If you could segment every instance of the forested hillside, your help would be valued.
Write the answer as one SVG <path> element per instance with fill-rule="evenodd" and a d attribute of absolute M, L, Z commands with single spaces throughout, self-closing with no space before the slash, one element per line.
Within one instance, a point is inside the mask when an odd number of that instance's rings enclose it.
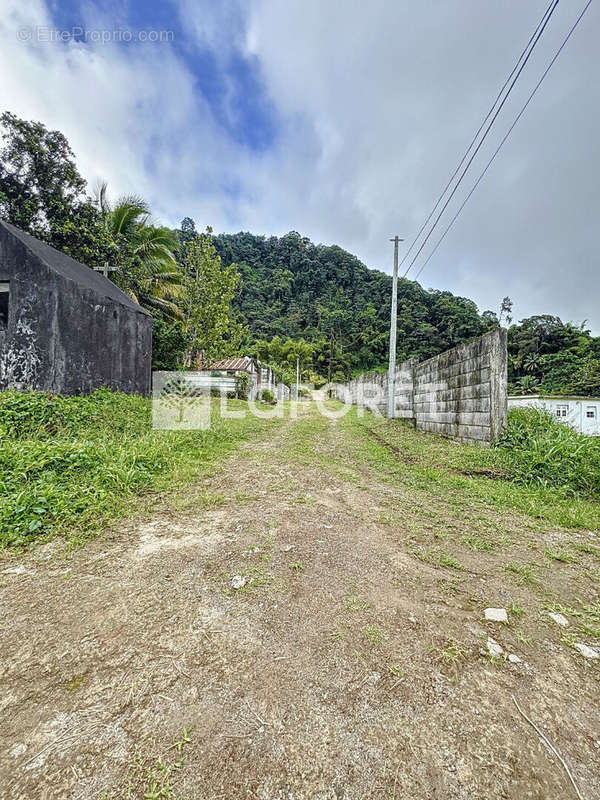
<path fill-rule="evenodd" d="M 242 278 L 241 289 L 234 303 L 247 322 L 251 339 L 302 338 L 315 345 L 315 361 L 322 374 L 327 374 L 330 353 L 333 361 L 332 377 L 348 376 L 351 372 L 386 365 L 388 353 L 391 276 L 368 268 L 358 259 L 338 246 L 317 245 L 294 231 L 280 238 L 244 233 L 216 235 L 213 241 L 225 265 L 236 262 Z M 399 283 L 398 310 L 398 360 L 414 356 L 423 359 L 482 333 L 497 322 L 494 314 L 480 315 L 473 301 L 455 296 L 448 292 L 426 291 L 416 282 L 401 279 Z"/>
<path fill-rule="evenodd" d="M 282 237 L 267 237 L 244 233 L 216 235 L 214 243 L 225 265 L 236 262 L 242 277 L 241 289 L 233 303 L 248 325 L 250 348 L 259 340 L 259 355 L 268 357 L 272 351 L 265 345 L 276 337 L 276 352 L 281 350 L 280 340 L 301 338 L 312 344 L 312 363 L 320 374 L 337 378 L 372 368 L 387 367 L 391 276 L 368 268 L 354 256 L 338 246 L 317 245 L 294 231 Z M 509 380 L 511 393 L 568 393 L 584 395 L 600 395 L 600 337 L 592 337 L 584 324 L 565 322 L 553 315 L 536 315 L 511 325 L 511 301 L 505 297 L 503 324 L 508 324 Z M 480 314 L 473 300 L 455 296 L 449 292 L 423 289 L 417 282 L 400 279 L 398 293 L 398 361 L 410 357 L 427 358 L 499 325 L 498 315 L 490 310 Z M 329 354 L 333 357 L 331 373 L 329 369 Z"/>
<path fill-rule="evenodd" d="M 304 380 L 342 380 L 358 372 L 387 366 L 391 276 L 367 267 L 341 247 L 315 244 L 295 231 L 278 238 L 244 233 L 212 235 L 210 228 L 200 234 L 189 216 L 174 231 L 153 220 L 148 203 L 134 194 L 109 202 L 106 185 L 90 196 L 64 134 L 6 112 L 0 115 L 0 216 L 95 269 L 110 265 L 111 279 L 154 316 L 153 361 L 157 370 L 194 366 L 200 353 L 206 359 L 250 353 L 279 368 L 287 381 L 294 381 L 296 360 L 299 356 Z M 566 322 L 545 313 L 511 325 L 509 297 L 502 300 L 502 321 L 492 310 L 479 313 L 474 301 L 445 292 L 423 289 L 417 282 L 400 279 L 398 295 L 398 360 L 430 357 L 502 323 L 508 325 L 510 391 L 600 395 L 600 337 L 592 337 L 584 324 Z"/>

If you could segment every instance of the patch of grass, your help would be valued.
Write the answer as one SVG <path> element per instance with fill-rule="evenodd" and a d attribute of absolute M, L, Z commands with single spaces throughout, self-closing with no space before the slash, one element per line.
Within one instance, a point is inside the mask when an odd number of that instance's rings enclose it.
<path fill-rule="evenodd" d="M 578 627 L 581 632 L 586 635 L 600 640 L 600 600 L 594 604 L 588 604 L 580 602 L 579 606 L 566 606 L 559 604 L 554 604 L 546 608 L 548 610 L 560 613 L 568 616 L 575 617 L 578 621 Z"/>
<path fill-rule="evenodd" d="M 455 569 L 460 571 L 464 569 L 463 565 L 455 558 L 445 552 L 441 552 L 438 558 L 438 562 L 440 566 Z"/>
<path fill-rule="evenodd" d="M 553 435 L 552 431 L 544 441 L 544 447 L 534 446 L 537 456 L 558 459 L 550 471 L 557 480 L 553 482 L 543 467 L 540 480 L 529 467 L 518 469 L 518 458 L 525 458 L 529 447 L 522 440 L 520 456 L 507 437 L 499 447 L 483 448 L 457 444 L 443 438 L 417 431 L 399 421 L 387 422 L 369 412 L 360 419 L 353 408 L 340 422 L 340 426 L 353 437 L 359 459 L 383 480 L 410 492 L 412 498 L 419 508 L 434 498 L 452 507 L 454 514 L 466 518 L 469 513 L 494 510 L 505 513 L 507 509 L 523 513 L 537 522 L 544 520 L 553 525 L 591 530 L 600 529 L 600 469 L 594 470 L 583 456 L 600 448 L 600 439 L 583 436 L 580 466 L 586 480 L 570 482 L 570 466 L 565 474 L 562 467 L 567 451 L 553 450 L 549 441 Z M 481 542 L 474 541 L 471 546 L 476 550 Z M 378 440 L 369 433 L 372 429 L 377 432 Z M 511 412 L 510 430 L 514 431 Z M 561 432 L 568 429 L 558 423 Z M 393 519 L 381 519 L 387 523 L 393 523 Z M 514 444 L 519 437 L 515 433 Z"/>
<path fill-rule="evenodd" d="M 234 494 L 235 500 L 241 502 L 254 501 L 259 499 L 261 497 L 255 493 L 250 493 L 240 490 L 236 490 Z"/>
<path fill-rule="evenodd" d="M 417 550 L 412 552 L 414 556 L 425 563 L 442 566 L 441 567 L 454 569 L 460 571 L 464 570 L 463 565 L 453 556 L 443 551 L 439 552 L 434 550 L 429 550 L 425 551 Z"/>
<path fill-rule="evenodd" d="M 510 615 L 519 617 L 525 614 L 525 608 L 521 606 L 512 603 L 508 610 Z"/>
<path fill-rule="evenodd" d="M 368 610 L 371 608 L 371 604 L 367 601 L 358 596 L 352 596 L 347 598 L 344 602 L 344 610 L 352 612 L 363 612 Z"/>
<path fill-rule="evenodd" d="M 101 389 L 86 397 L 61 397 L 37 393 L 0 392 L 0 546 L 18 546 L 59 534 L 67 535 L 73 543 L 94 534 L 111 521 L 129 513 L 144 513 L 138 498 L 151 493 L 181 489 L 194 481 L 211 474 L 211 470 L 245 439 L 278 424 L 277 420 L 263 420 L 247 414 L 243 419 L 217 419 L 218 402 L 214 403 L 211 429 L 203 431 L 165 431 L 152 429 L 150 399 Z M 223 501 L 221 496 L 194 493 L 194 504 L 213 506 Z M 248 407 L 243 401 L 230 401 L 242 410 Z"/>
<path fill-rule="evenodd" d="M 72 692 L 77 691 L 85 681 L 85 674 L 80 674 L 73 677 L 66 685 L 67 691 Z"/>
<path fill-rule="evenodd" d="M 175 784 L 178 771 L 182 769 L 185 761 L 184 752 L 185 747 L 190 743 L 190 732 L 184 728 L 182 735 L 166 752 L 157 756 L 149 755 L 147 751 L 156 749 L 154 742 L 147 743 L 144 750 L 138 749 L 129 767 L 128 774 L 120 784 L 105 790 L 100 794 L 100 800 L 159 800 L 178 800 L 175 790 Z"/>
<path fill-rule="evenodd" d="M 393 512 L 382 512 L 377 516 L 377 521 L 383 524 L 390 526 L 401 526 L 405 524 L 405 520 L 398 514 Z"/>
<path fill-rule="evenodd" d="M 585 543 L 571 542 L 571 546 L 572 546 L 579 551 L 593 556 L 600 559 L 600 549 L 596 546 Z"/>
<path fill-rule="evenodd" d="M 388 673 L 393 676 L 399 678 L 404 677 L 405 673 L 403 669 L 401 668 L 399 664 L 394 664 L 392 665 L 388 665 L 387 668 Z"/>
<path fill-rule="evenodd" d="M 531 646 L 533 642 L 532 638 L 528 635 L 524 634 L 522 630 L 516 630 L 515 635 L 516 639 L 522 644 L 527 646 Z"/>
<path fill-rule="evenodd" d="M 573 554 L 563 550 L 555 550 L 548 548 L 544 552 L 545 557 L 551 560 L 557 561 L 563 563 L 571 563 L 577 560 Z"/>
<path fill-rule="evenodd" d="M 456 664 L 467 659 L 469 651 L 463 644 L 452 638 L 446 640 L 442 645 L 436 645 L 433 641 L 429 646 L 429 650 L 440 660 L 449 663 Z"/>
<path fill-rule="evenodd" d="M 521 584 L 532 585 L 538 582 L 537 565 L 530 563 L 523 563 L 511 562 L 504 565 L 503 569 L 518 576 Z"/>
<path fill-rule="evenodd" d="M 473 551 L 479 551 L 492 552 L 496 550 L 496 545 L 488 539 L 476 534 L 471 534 L 468 536 L 463 538 L 462 541 Z"/>
<path fill-rule="evenodd" d="M 510 410 L 508 425 L 498 445 L 505 457 L 508 473 L 513 481 L 545 488 L 553 487 L 569 496 L 583 496 L 600 501 L 600 442 L 597 438 L 584 435 L 561 423 L 548 412 L 532 408 L 521 408 Z"/>
<path fill-rule="evenodd" d="M 383 631 L 379 626 L 375 625 L 371 625 L 366 628 L 365 632 L 365 636 L 372 646 L 376 647 L 380 647 L 385 641 L 386 637 Z"/>
<path fill-rule="evenodd" d="M 247 579 L 245 585 L 238 589 L 231 589 L 230 584 L 231 576 L 226 577 L 228 584 L 224 593 L 228 595 L 241 595 L 261 588 L 270 585 L 272 581 L 272 575 L 259 566 L 246 566 L 244 570 L 237 574 L 244 574 Z"/>
<path fill-rule="evenodd" d="M 305 571 L 304 570 L 304 564 L 300 561 L 292 561 L 294 562 L 290 562 L 289 566 L 292 571 L 301 572 Z"/>

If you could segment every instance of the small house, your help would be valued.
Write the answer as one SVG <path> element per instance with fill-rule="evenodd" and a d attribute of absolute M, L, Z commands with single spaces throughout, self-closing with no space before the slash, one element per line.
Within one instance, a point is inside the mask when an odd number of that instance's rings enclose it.
<path fill-rule="evenodd" d="M 508 396 L 508 409 L 518 407 L 532 407 L 547 410 L 560 421 L 568 425 L 577 431 L 589 435 L 600 435 L 599 413 L 600 409 L 600 398 L 571 396 L 543 395 Z"/>
<path fill-rule="evenodd" d="M 0 389 L 37 390 L 69 395 L 86 394 L 103 386 L 129 393 L 147 394 L 150 390 L 152 334 L 152 317 L 105 276 L 0 219 Z"/>
<path fill-rule="evenodd" d="M 236 378 L 243 374 L 247 375 L 247 385 L 246 392 L 249 399 L 255 399 L 260 395 L 261 387 L 261 371 L 259 363 L 253 358 L 248 356 L 217 360 L 210 363 L 207 368 L 212 376 L 216 378 L 221 378 L 235 386 L 236 382 Z"/>

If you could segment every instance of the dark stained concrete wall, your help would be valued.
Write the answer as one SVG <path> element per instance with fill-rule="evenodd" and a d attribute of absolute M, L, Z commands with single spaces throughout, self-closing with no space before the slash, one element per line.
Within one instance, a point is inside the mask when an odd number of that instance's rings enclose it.
<path fill-rule="evenodd" d="M 32 389 L 67 394 L 85 394 L 104 386 L 130 393 L 148 394 L 150 386 L 152 318 L 141 309 L 135 310 L 86 286 L 58 274 L 4 227 L 0 226 L 0 281 L 10 280 L 10 303 L 7 330 L 0 329 L 0 388 Z"/>

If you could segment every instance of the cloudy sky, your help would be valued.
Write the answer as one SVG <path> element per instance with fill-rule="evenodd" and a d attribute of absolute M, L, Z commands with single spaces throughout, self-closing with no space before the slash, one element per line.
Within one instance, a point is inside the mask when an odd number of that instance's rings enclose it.
<path fill-rule="evenodd" d="M 186 215 L 218 231 L 278 234 L 294 229 L 318 242 L 338 244 L 356 254 L 369 266 L 390 271 L 393 233 L 412 241 L 549 3 L 545 0 L 423 0 L 138 0 L 90 4 L 66 0 L 0 0 L 0 107 L 63 131 L 91 188 L 98 179 L 107 179 L 113 195 L 132 191 L 147 197 L 157 218 L 174 226 Z M 479 188 L 420 277 L 420 283 L 473 298 L 482 309 L 496 309 L 504 294 L 513 297 L 515 318 L 549 312 L 600 330 L 598 233 L 600 112 L 600 1 L 590 9 Z M 561 0 L 541 41 L 448 212 L 447 220 L 470 188 L 586 1 Z M 430 250 L 426 246 L 412 273 L 418 270 Z"/>

